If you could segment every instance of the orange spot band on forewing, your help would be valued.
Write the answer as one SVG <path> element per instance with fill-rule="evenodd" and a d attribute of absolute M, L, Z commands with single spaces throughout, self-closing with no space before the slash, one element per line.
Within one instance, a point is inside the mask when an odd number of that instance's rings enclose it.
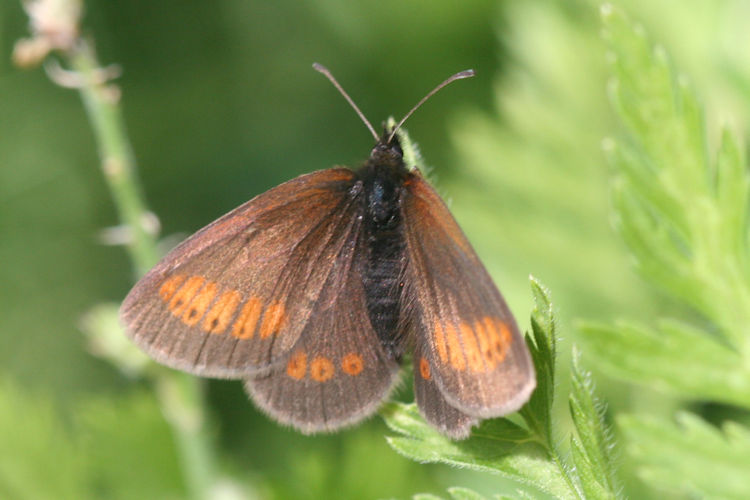
<path fill-rule="evenodd" d="M 351 376 L 355 376 L 359 375 L 362 371 L 364 367 L 364 363 L 362 357 L 358 354 L 354 353 L 350 353 L 345 356 L 342 360 L 341 366 L 343 371 L 347 374 Z"/>
<path fill-rule="evenodd" d="M 488 338 L 488 334 L 484 324 L 481 320 L 474 322 L 473 327 L 475 333 L 478 341 L 478 347 L 488 372 L 492 370 L 496 364 L 492 355 L 490 343 Z"/>
<path fill-rule="evenodd" d="M 207 332 L 211 333 L 220 334 L 226 330 L 233 315 L 242 298 L 241 294 L 235 290 L 230 290 L 222 294 L 208 312 L 202 324 L 202 328 Z"/>
<path fill-rule="evenodd" d="M 216 295 L 218 288 L 216 282 L 208 282 L 191 301 L 181 318 L 184 323 L 190 326 L 195 325 L 203 316 Z"/>
<path fill-rule="evenodd" d="M 159 295 L 164 302 L 168 301 L 172 297 L 179 287 L 182 284 L 186 277 L 184 274 L 178 274 L 168 278 L 162 285 L 159 290 Z"/>
<path fill-rule="evenodd" d="M 267 307 L 263 316 L 263 320 L 260 329 L 260 338 L 266 338 L 273 334 L 278 333 L 286 319 L 285 314 L 285 309 L 283 304 L 279 302 L 276 302 L 271 304 Z"/>
<path fill-rule="evenodd" d="M 262 302 L 255 296 L 249 298 L 242 308 L 234 324 L 231 334 L 238 339 L 248 339 L 253 337 L 262 309 Z"/>
<path fill-rule="evenodd" d="M 421 357 L 419 361 L 419 369 L 421 377 L 426 380 L 430 380 L 431 376 L 431 372 L 429 363 L 425 357 Z"/>
<path fill-rule="evenodd" d="M 319 356 L 312 360 L 310 364 L 310 375 L 313 380 L 319 382 L 325 382 L 329 380 L 334 376 L 335 370 L 334 364 L 327 358 Z"/>
<path fill-rule="evenodd" d="M 509 326 L 507 323 L 498 320 L 498 322 L 503 348 L 501 362 L 503 358 L 504 359 L 512 342 L 512 337 Z"/>
<path fill-rule="evenodd" d="M 474 372 L 483 372 L 485 368 L 481 353 L 478 346 L 477 341 L 471 326 L 467 323 L 461 323 L 459 326 L 459 330 L 461 334 L 461 340 L 463 345 L 464 351 L 469 368 Z"/>
<path fill-rule="evenodd" d="M 488 333 L 489 346 L 489 352 L 493 365 L 501 362 L 505 359 L 507 348 L 510 342 L 510 332 L 507 325 L 497 318 L 485 317 L 483 322 Z"/>
<path fill-rule="evenodd" d="M 434 325 L 433 334 L 434 343 L 441 361 L 441 363 L 446 364 L 448 363 L 448 351 L 445 338 L 444 331 L 441 324 L 437 321 Z"/>
<path fill-rule="evenodd" d="M 202 287 L 205 282 L 205 278 L 201 276 L 192 276 L 174 293 L 168 305 L 168 307 L 175 316 L 181 316 L 193 298 Z"/>
<path fill-rule="evenodd" d="M 307 369 L 307 355 L 303 352 L 300 351 L 291 357 L 287 364 L 286 371 L 287 375 L 292 378 L 296 380 L 301 380 L 305 377 Z"/>
<path fill-rule="evenodd" d="M 457 330 L 452 324 L 447 324 L 445 328 L 445 335 L 449 351 L 449 355 L 450 363 L 455 370 L 461 371 L 466 368 L 466 361 L 463 354 L 462 349 Z"/>

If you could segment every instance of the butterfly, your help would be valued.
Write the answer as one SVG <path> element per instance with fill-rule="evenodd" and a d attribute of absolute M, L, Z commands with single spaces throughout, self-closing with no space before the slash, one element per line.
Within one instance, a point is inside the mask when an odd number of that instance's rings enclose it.
<path fill-rule="evenodd" d="M 368 159 L 360 169 L 332 168 L 303 175 L 262 193 L 192 235 L 170 252 L 134 286 L 122 304 L 120 316 L 128 336 L 158 363 L 201 376 L 242 379 L 252 401 L 272 418 L 306 433 L 333 431 L 358 422 L 374 413 L 396 385 L 403 360 L 410 356 L 413 362 L 415 400 L 426 421 L 446 436 L 457 440 L 469 437 L 472 426 L 485 419 L 515 412 L 527 401 L 536 384 L 531 357 L 508 306 L 444 202 L 416 167 L 406 167 L 399 129 L 408 116 L 430 96 L 452 81 L 474 75 L 471 70 L 451 76 L 420 101 L 400 122 L 379 135 L 327 69 L 315 64 L 356 110 L 377 141 Z"/>

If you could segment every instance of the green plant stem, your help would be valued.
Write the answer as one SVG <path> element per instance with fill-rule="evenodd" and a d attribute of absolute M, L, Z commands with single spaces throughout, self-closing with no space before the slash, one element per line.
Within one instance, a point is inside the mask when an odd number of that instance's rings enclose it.
<path fill-rule="evenodd" d="M 102 171 L 108 185 L 121 221 L 131 232 L 127 249 L 137 275 L 142 275 L 158 261 L 155 236 L 146 223 L 149 215 L 137 177 L 135 159 L 127 137 L 119 103 L 119 93 L 103 80 L 93 49 L 87 41 L 81 40 L 66 56 L 71 67 L 81 77 L 80 92 L 97 142 Z M 197 500 L 208 498 L 214 484 L 216 474 L 213 439 L 208 429 L 204 411 L 204 392 L 201 382 L 194 377 L 168 369 L 159 369 L 154 371 L 152 383 L 156 386 L 160 405 L 173 432 L 189 497 Z"/>
<path fill-rule="evenodd" d="M 137 178 L 135 159 L 127 137 L 118 98 L 113 95 L 112 87 L 97 75 L 100 70 L 93 50 L 86 41 L 82 40 L 67 55 L 68 63 L 81 77 L 80 93 L 94 132 L 99 151 L 102 172 L 112 195 L 120 220 L 131 232 L 127 247 L 137 275 L 141 276 L 156 263 L 158 256 L 156 248 L 156 237 L 147 227 L 146 220 L 149 213 L 140 190 Z"/>

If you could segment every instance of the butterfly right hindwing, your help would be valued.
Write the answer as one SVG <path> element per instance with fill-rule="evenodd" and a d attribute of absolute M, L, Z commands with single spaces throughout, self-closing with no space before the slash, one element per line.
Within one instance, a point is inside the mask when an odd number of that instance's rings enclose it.
<path fill-rule="evenodd" d="M 415 400 L 421 413 L 427 422 L 444 434 L 454 439 L 463 439 L 469 436 L 472 426 L 478 422 L 477 418 L 469 416 L 449 404 L 442 395 L 433 377 L 434 368 L 422 339 L 417 338 L 413 356 L 414 380 L 414 388 Z"/>

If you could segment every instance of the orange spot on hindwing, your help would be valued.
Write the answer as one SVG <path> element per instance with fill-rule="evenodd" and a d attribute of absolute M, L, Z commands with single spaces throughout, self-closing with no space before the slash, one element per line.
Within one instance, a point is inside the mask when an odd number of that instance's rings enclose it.
<path fill-rule="evenodd" d="M 234 324 L 231 334 L 238 339 L 248 339 L 253 337 L 257 323 L 260 317 L 262 307 L 262 303 L 258 298 L 253 296 L 248 299 L 248 300 L 242 308 Z"/>
<path fill-rule="evenodd" d="M 202 287 L 205 282 L 205 278 L 201 276 L 192 276 L 173 294 L 168 304 L 168 307 L 175 316 L 181 316 L 191 301 Z"/>
<path fill-rule="evenodd" d="M 419 369 L 421 377 L 426 380 L 430 380 L 431 376 L 431 372 L 429 363 L 425 357 L 421 357 L 419 361 Z"/>
<path fill-rule="evenodd" d="M 360 374 L 364 367 L 364 363 L 362 357 L 358 354 L 354 353 L 350 353 L 343 358 L 341 365 L 343 371 L 347 374 L 352 376 L 356 376 Z"/>
<path fill-rule="evenodd" d="M 220 334 L 226 330 L 233 315 L 242 298 L 241 294 L 235 290 L 230 290 L 222 294 L 208 312 L 202 324 L 202 328 L 207 332 L 211 333 Z"/>
<path fill-rule="evenodd" d="M 310 375 L 313 380 L 319 382 L 326 382 L 334 376 L 335 370 L 334 364 L 327 358 L 319 356 L 310 362 Z"/>
<path fill-rule="evenodd" d="M 287 364 L 286 371 L 287 375 L 292 378 L 296 380 L 300 380 L 304 378 L 306 374 L 307 368 L 307 355 L 303 352 L 298 352 L 291 357 Z"/>

